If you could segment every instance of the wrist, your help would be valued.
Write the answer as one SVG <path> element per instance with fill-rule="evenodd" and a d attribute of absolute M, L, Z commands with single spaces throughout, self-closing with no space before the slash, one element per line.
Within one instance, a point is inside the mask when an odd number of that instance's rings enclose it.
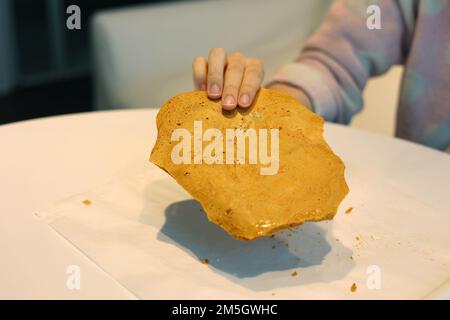
<path fill-rule="evenodd" d="M 303 105 L 309 109 L 313 111 L 314 111 L 310 100 L 304 91 L 294 86 L 282 83 L 275 83 L 268 86 L 268 89 L 270 89 L 282 92 L 289 95 L 298 101 Z"/>

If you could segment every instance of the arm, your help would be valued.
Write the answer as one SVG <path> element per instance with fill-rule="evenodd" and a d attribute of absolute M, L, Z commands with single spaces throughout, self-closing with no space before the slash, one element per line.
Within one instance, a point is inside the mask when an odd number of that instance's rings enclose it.
<path fill-rule="evenodd" d="M 362 93 L 369 77 L 379 75 L 385 72 L 394 64 L 402 63 L 407 53 L 404 48 L 408 48 L 406 26 L 399 2 L 392 0 L 379 0 L 374 2 L 381 8 L 381 30 L 369 30 L 366 25 L 368 1 L 354 0 L 337 0 L 332 5 L 325 20 L 319 28 L 306 42 L 302 53 L 296 62 L 283 66 L 269 81 L 269 88 L 276 86 L 290 87 L 294 90 L 303 91 L 315 111 L 329 121 L 348 123 L 354 114 L 361 110 L 363 102 Z M 409 1 L 408 5 L 413 6 L 415 1 Z"/>

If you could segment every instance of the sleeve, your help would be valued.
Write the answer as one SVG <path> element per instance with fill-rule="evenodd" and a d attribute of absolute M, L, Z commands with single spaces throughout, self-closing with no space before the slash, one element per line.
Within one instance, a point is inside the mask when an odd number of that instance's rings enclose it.
<path fill-rule="evenodd" d="M 343 123 L 349 123 L 353 115 L 360 111 L 363 104 L 362 93 L 369 77 L 382 74 L 395 64 L 403 63 L 408 50 L 406 35 L 407 26 L 402 13 L 402 6 L 397 0 L 337 0 L 331 6 L 325 19 L 319 28 L 306 42 L 299 58 L 295 62 L 282 66 L 269 81 L 269 84 L 278 83 L 288 84 L 303 90 L 310 99 L 315 112 L 322 116 L 328 121 Z M 373 17 L 368 9 L 373 10 L 373 4 L 380 14 L 380 29 L 369 28 L 368 24 Z M 409 0 L 409 6 L 413 6 L 413 1 Z"/>

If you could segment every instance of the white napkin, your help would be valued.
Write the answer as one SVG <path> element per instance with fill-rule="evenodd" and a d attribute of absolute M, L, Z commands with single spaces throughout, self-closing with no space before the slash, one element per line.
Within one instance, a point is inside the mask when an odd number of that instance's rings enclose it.
<path fill-rule="evenodd" d="M 337 215 L 333 221 L 306 224 L 296 229 L 281 232 L 273 238 L 247 242 L 235 240 L 219 227 L 209 222 L 201 208 L 170 176 L 151 164 L 100 188 L 69 198 L 40 214 L 53 228 L 123 285 L 139 297 L 146 299 L 263 299 L 352 298 L 357 299 L 376 298 L 423 298 L 434 291 L 439 293 L 436 298 L 450 298 L 450 291 L 439 289 L 450 277 L 450 216 L 445 206 L 440 210 L 425 203 L 382 175 L 346 160 L 347 168 L 346 175 L 351 192 L 343 202 Z M 344 212 L 350 205 L 354 209 L 348 215 Z M 208 259 L 209 264 L 202 264 L 201 259 Z M 82 203 L 86 199 L 93 202 L 89 205 Z M 354 282 L 357 291 L 350 291 Z"/>

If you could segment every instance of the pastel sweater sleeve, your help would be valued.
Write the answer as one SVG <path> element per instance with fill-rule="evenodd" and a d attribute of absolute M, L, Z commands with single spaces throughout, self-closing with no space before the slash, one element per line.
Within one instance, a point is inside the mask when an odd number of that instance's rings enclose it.
<path fill-rule="evenodd" d="M 369 77 L 384 74 L 392 65 L 402 63 L 407 53 L 407 27 L 400 2 L 393 0 L 337 0 L 331 6 L 325 19 L 319 28 L 306 42 L 300 56 L 295 62 L 285 65 L 277 71 L 269 81 L 269 85 L 275 83 L 285 83 L 302 89 L 310 99 L 315 111 L 329 121 L 344 123 L 349 123 L 354 114 L 361 110 L 363 104 L 362 93 Z M 369 6 L 376 4 L 380 10 L 381 16 L 381 29 L 368 29 L 367 20 L 370 15 L 367 12 Z M 414 2 L 409 0 L 411 7 Z"/>

